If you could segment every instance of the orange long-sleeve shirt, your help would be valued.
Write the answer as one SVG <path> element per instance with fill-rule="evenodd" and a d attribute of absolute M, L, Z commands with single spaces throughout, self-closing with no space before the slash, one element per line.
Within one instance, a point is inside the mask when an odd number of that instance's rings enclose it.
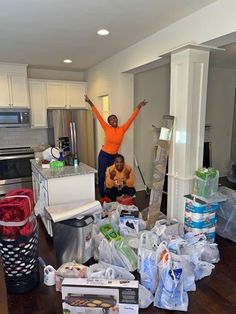
<path fill-rule="evenodd" d="M 125 164 L 124 167 L 123 171 L 119 172 L 116 168 L 115 165 L 113 165 L 108 168 L 107 167 L 106 173 L 105 184 L 107 188 L 111 188 L 118 185 L 123 187 L 125 180 L 125 185 L 127 185 L 129 187 L 133 187 L 134 185 L 134 174 L 132 168 L 127 164 Z M 114 172 L 115 170 L 116 174 L 113 181 L 110 177 L 110 175 L 113 170 Z M 128 171 L 129 173 L 129 178 L 127 179 L 125 179 L 125 172 Z"/>
<path fill-rule="evenodd" d="M 103 151 L 110 154 L 114 154 L 118 153 L 123 137 L 125 133 L 138 114 L 140 110 L 139 108 L 136 108 L 132 114 L 124 124 L 115 128 L 111 127 L 103 118 L 95 106 L 92 106 L 92 111 L 100 123 L 105 133 L 105 141 L 102 147 Z"/>

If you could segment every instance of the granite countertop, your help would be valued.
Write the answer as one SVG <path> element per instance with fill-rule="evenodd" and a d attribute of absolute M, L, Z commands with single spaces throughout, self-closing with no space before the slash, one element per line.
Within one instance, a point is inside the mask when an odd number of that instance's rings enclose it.
<path fill-rule="evenodd" d="M 81 162 L 79 163 L 78 167 L 70 166 L 66 166 L 58 168 L 52 168 L 46 169 L 48 168 L 43 168 L 39 165 L 37 163 L 35 159 L 31 160 L 30 159 L 32 166 L 34 166 L 39 173 L 46 179 L 51 179 L 65 177 L 71 176 L 84 175 L 94 173 L 98 172 L 97 171 L 97 170 Z"/>

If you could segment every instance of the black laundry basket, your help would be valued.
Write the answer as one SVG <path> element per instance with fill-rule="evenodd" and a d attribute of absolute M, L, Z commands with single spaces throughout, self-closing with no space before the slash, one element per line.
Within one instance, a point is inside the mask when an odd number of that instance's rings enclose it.
<path fill-rule="evenodd" d="M 34 231 L 28 236 L 16 235 L 11 237 L 4 235 L 0 235 L 0 254 L 2 258 L 3 263 L 3 267 L 7 291 L 11 293 L 24 293 L 30 290 L 36 286 L 39 282 L 38 252 L 38 227 L 36 222 Z"/>
<path fill-rule="evenodd" d="M 3 264 L 3 268 L 7 290 L 11 293 L 24 293 L 30 290 L 38 284 L 39 280 L 38 253 L 38 228 L 37 219 L 33 212 L 32 190 L 28 189 L 17 189 L 8 193 L 0 202 L 0 212 L 1 216 L 0 225 L 0 254 Z M 16 216 L 15 212 L 18 214 L 17 221 L 14 220 Z M 4 213 L 8 217 L 5 219 Z"/>

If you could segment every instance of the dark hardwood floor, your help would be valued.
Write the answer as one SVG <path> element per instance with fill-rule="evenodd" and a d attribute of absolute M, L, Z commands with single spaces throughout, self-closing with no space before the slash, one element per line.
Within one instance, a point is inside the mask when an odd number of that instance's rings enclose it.
<path fill-rule="evenodd" d="M 219 246 L 221 259 L 213 271 L 212 275 L 197 282 L 197 291 L 188 293 L 189 301 L 188 313 L 195 314 L 214 314 L 230 314 L 236 313 L 236 268 L 235 264 L 236 258 L 236 244 L 228 240 L 217 237 L 216 241 Z M 7 294 L 5 288 L 4 277 L 2 271 L 2 266 L 0 266 L 0 314 L 6 314 L 8 307 L 9 314 L 62 314 L 61 294 L 55 291 L 55 287 L 48 287 L 44 285 L 42 267 L 40 270 L 40 285 L 29 292 L 24 294 Z M 39 231 L 40 235 L 39 254 L 46 262 L 46 263 L 56 267 L 56 261 L 53 243 L 53 240 L 47 235 L 41 222 L 39 222 Z M 142 210 L 148 206 L 149 199 L 146 195 L 144 191 L 136 193 L 135 204 Z M 145 310 L 140 310 L 140 313 L 156 314 L 167 313 L 175 313 L 171 311 L 162 310 L 151 306 Z"/>

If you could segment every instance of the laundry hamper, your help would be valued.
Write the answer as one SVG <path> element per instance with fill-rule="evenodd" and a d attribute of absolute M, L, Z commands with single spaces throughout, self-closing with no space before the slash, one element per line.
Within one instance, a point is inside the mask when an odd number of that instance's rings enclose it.
<path fill-rule="evenodd" d="M 38 284 L 39 280 L 38 253 L 38 229 L 37 220 L 33 212 L 32 198 L 27 188 L 27 191 L 15 190 L 15 195 L 6 195 L 6 197 L 1 200 L 0 205 L 0 253 L 3 264 L 3 268 L 7 290 L 11 293 L 24 293 L 32 289 Z"/>

